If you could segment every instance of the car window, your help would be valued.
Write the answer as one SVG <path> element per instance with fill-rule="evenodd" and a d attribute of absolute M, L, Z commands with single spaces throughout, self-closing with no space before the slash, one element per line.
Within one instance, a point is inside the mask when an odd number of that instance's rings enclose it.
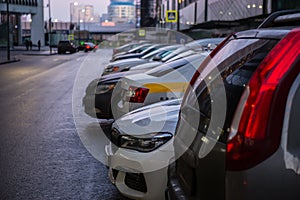
<path fill-rule="evenodd" d="M 71 42 L 67 41 L 61 41 L 58 43 L 63 44 L 69 44 Z"/>
<path fill-rule="evenodd" d="M 140 45 L 128 51 L 130 53 L 136 52 L 140 52 L 146 49 L 150 46 L 152 45 L 150 44 L 142 44 L 144 45 Z"/>
<path fill-rule="evenodd" d="M 149 59 L 156 55 L 157 54 L 162 51 L 166 51 L 164 50 L 160 50 L 158 49 L 154 51 L 149 53 L 149 54 L 144 55 L 142 58 L 143 59 Z"/>
<path fill-rule="evenodd" d="M 222 99 L 211 99 L 211 94 L 213 91 L 216 95 L 220 91 L 223 85 L 225 87 L 227 108 L 224 127 L 218 127 L 224 130 L 222 131 L 224 134 L 220 136 L 219 140 L 225 143 L 229 129 L 236 107 L 244 89 L 256 68 L 258 67 L 261 62 L 278 41 L 276 40 L 252 39 L 239 39 L 230 41 L 228 45 L 224 46 L 212 60 L 205 66 L 204 70 L 200 71 L 201 74 L 194 84 L 195 88 L 194 89 L 197 99 L 188 96 L 194 90 L 191 90 L 187 93 L 182 105 L 182 113 L 181 117 L 192 127 L 204 135 L 207 133 L 211 118 L 212 107 L 212 102 L 222 101 Z M 192 117 L 194 114 L 200 116 L 198 127 L 195 125 Z M 213 76 L 213 72 L 217 68 L 221 76 L 221 80 Z M 195 110 L 194 108 L 199 108 L 199 110 Z"/>
<path fill-rule="evenodd" d="M 186 46 L 182 47 L 181 47 L 177 49 L 163 59 L 162 58 L 162 62 L 164 62 L 171 59 L 172 58 L 184 52 L 191 51 L 193 51 L 188 47 L 184 47 Z"/>

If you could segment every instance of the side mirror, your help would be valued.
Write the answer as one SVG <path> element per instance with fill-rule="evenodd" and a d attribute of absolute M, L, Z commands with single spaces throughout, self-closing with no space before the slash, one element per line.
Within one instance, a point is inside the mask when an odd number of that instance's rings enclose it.
<path fill-rule="evenodd" d="M 161 61 L 161 57 L 157 55 L 155 55 L 152 60 L 155 61 Z"/>

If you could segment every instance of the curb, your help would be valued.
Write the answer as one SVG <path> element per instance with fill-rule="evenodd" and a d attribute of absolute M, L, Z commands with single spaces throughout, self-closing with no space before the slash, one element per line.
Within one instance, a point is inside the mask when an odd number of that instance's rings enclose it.
<path fill-rule="evenodd" d="M 12 63 L 21 61 L 19 60 L 21 59 L 15 59 L 13 60 L 9 60 L 1 62 L 0 61 L 0 65 Z"/>
<path fill-rule="evenodd" d="M 52 54 L 48 53 L 23 53 L 23 55 L 34 56 L 48 56 L 57 55 L 57 53 L 50 53 Z"/>

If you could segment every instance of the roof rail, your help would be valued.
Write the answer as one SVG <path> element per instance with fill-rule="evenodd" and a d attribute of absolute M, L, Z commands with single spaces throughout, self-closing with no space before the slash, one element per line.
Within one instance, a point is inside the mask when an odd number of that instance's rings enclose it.
<path fill-rule="evenodd" d="M 286 19 L 281 21 L 276 21 L 276 20 L 278 17 L 292 14 L 299 13 L 300 15 L 300 10 L 298 9 L 294 9 L 290 10 L 284 10 L 275 12 L 270 14 L 258 27 L 258 29 L 272 27 L 280 25 L 283 25 L 284 22 L 288 22 L 287 21 Z M 290 21 L 298 21 L 299 23 L 299 19 L 296 20 L 296 18 L 290 18 Z"/>

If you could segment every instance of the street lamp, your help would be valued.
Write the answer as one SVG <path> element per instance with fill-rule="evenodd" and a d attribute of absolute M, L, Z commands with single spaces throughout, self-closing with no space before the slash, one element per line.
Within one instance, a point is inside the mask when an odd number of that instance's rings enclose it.
<path fill-rule="evenodd" d="M 52 27 L 51 16 L 51 11 L 50 0 L 48 0 L 49 15 L 49 35 L 48 33 L 49 40 L 50 54 L 52 54 L 51 39 L 51 35 L 52 29 L 51 31 Z"/>
<path fill-rule="evenodd" d="M 177 31 L 180 31 L 180 5 L 182 1 L 185 1 L 183 0 L 177 0 Z"/>
<path fill-rule="evenodd" d="M 83 27 L 84 25 L 83 30 L 85 30 L 85 21 L 86 13 L 86 9 L 82 9 L 81 11 L 83 14 Z"/>
<path fill-rule="evenodd" d="M 9 16 L 10 15 L 9 12 L 9 2 L 10 1 L 6 0 L 6 9 L 7 13 L 6 12 L 7 18 L 7 60 L 10 60 L 10 38 L 9 23 L 10 23 Z M 5 0 L 2 1 L 4 4 Z"/>
<path fill-rule="evenodd" d="M 70 4 L 70 31 L 72 26 L 73 27 L 72 25 L 73 21 L 74 6 L 75 7 L 77 7 L 79 5 L 78 2 L 74 2 Z"/>
<path fill-rule="evenodd" d="M 81 9 L 81 12 L 78 12 L 78 35 L 79 45 L 80 43 L 80 23 L 84 21 L 80 19 L 80 13 L 85 13 L 85 9 Z"/>

